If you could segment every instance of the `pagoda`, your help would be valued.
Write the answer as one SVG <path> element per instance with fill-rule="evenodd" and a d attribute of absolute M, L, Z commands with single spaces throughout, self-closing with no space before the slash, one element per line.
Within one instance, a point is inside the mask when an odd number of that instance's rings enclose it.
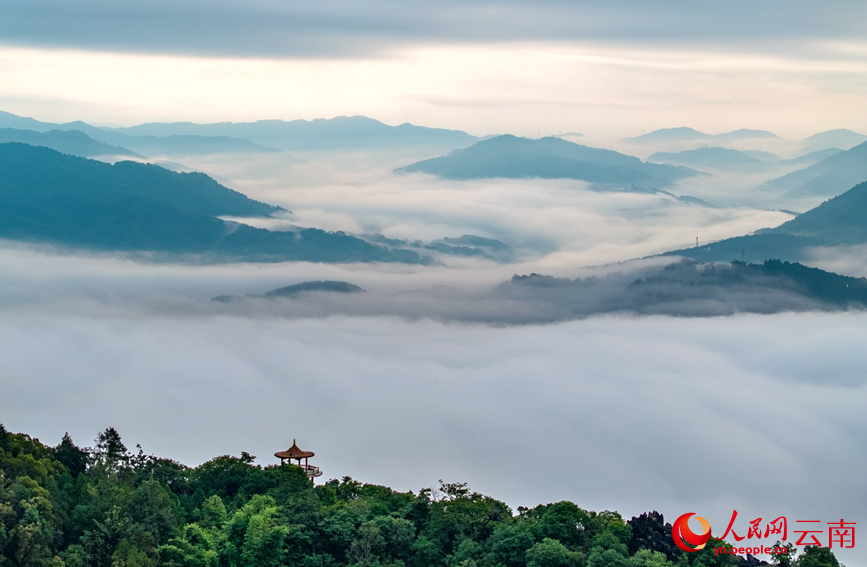
<path fill-rule="evenodd" d="M 279 458 L 282 466 L 288 460 L 290 465 L 298 466 L 305 470 L 306 474 L 311 480 L 322 475 L 320 468 L 309 464 L 308 459 L 315 455 L 313 452 L 301 450 L 297 445 L 295 439 L 293 439 L 293 444 L 289 449 L 275 453 L 275 457 Z M 294 459 L 297 460 L 297 465 L 290 462 Z M 305 462 L 302 464 L 302 458 Z"/>

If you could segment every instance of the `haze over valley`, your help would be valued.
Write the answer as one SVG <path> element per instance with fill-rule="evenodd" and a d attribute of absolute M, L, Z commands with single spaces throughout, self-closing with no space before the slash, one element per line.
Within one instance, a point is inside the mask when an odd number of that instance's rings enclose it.
<path fill-rule="evenodd" d="M 656 509 L 670 522 L 691 510 L 709 521 L 718 537 L 736 509 L 739 531 L 748 519 L 788 517 L 791 538 L 796 518 L 866 522 L 867 430 L 867 125 L 864 5 L 840 1 L 817 8 L 799 2 L 741 5 L 521 2 L 311 4 L 158 2 L 111 6 L 88 0 L 74 10 L 37 1 L 10 7 L 0 20 L 0 517 L 0 564 L 20 567 L 220 567 L 302 565 L 309 567 L 691 567 L 758 567 L 771 559 L 679 552 L 663 525 L 656 556 L 638 554 L 640 534 L 621 542 L 552 536 L 537 505 L 568 500 L 587 510 L 618 510 L 625 520 Z M 313 452 L 324 475 L 295 493 L 213 489 L 225 507 L 223 524 L 208 524 L 214 499 L 191 488 L 224 456 L 243 474 L 284 474 L 273 456 L 294 441 Z M 491 496 L 509 505 L 485 516 L 486 528 L 430 539 L 432 519 L 351 493 L 349 475 L 382 497 L 385 485 L 435 507 Z M 36 523 L 23 509 L 25 452 L 49 472 L 34 481 L 51 493 L 57 513 L 37 562 L 25 563 L 20 534 Z M 141 536 L 131 498 L 158 480 L 179 519 L 171 534 Z M 245 513 L 281 533 L 281 560 L 257 562 L 226 544 Z M 122 512 L 132 518 L 105 549 L 94 547 L 95 533 Z M 109 459 L 105 428 L 115 428 L 137 456 Z M 845 567 L 867 567 L 866 546 L 831 550 Z M 140 481 L 147 463 L 176 466 L 185 477 Z M 94 445 L 73 483 L 68 449 Z M 782 567 L 832 567 L 797 548 L 799 559 Z M 127 495 L 101 509 L 108 485 Z M 335 517 L 355 517 L 339 543 Z M 194 562 L 193 553 L 200 530 L 210 547 Z M 505 526 L 520 531 L 506 559 Z M 411 531 L 403 545 L 388 522 Z"/>

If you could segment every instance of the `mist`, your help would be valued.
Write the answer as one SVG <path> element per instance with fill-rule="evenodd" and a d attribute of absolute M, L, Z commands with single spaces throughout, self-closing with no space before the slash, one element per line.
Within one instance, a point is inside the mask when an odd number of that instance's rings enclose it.
<path fill-rule="evenodd" d="M 496 327 L 370 317 L 287 320 L 238 316 L 187 317 L 99 312 L 55 314 L 30 310 L 4 313 L 0 325 L 1 421 L 13 431 L 26 431 L 53 445 L 67 430 L 79 444 L 89 444 L 99 430 L 115 425 L 128 445 L 194 465 L 220 454 L 253 453 L 262 464 L 277 462 L 271 455 L 297 439 L 330 479 L 344 476 L 412 491 L 442 480 L 468 482 L 471 488 L 504 500 L 514 507 L 568 499 L 590 509 L 617 509 L 627 517 L 655 508 L 671 519 L 687 511 L 700 511 L 714 526 L 725 525 L 734 508 L 743 518 L 786 516 L 793 519 L 865 521 L 865 445 L 867 389 L 863 343 L 867 315 L 863 313 L 752 315 L 696 319 L 657 317 L 601 317 L 547 326 Z M 864 565 L 864 554 L 856 548 L 838 554 L 850 566 Z"/>
<path fill-rule="evenodd" d="M 225 159 L 186 157 L 183 164 L 211 174 L 254 199 L 287 208 L 292 213 L 283 218 L 282 227 L 311 226 L 357 234 L 378 233 L 390 238 L 425 241 L 471 234 L 497 239 L 516 249 L 520 260 L 531 261 L 544 272 L 621 261 L 694 245 L 697 235 L 702 243 L 740 235 L 756 229 L 775 226 L 790 219 L 792 215 L 768 208 L 767 196 L 759 203 L 744 196 L 756 185 L 738 180 L 740 191 L 733 191 L 732 183 L 702 176 L 689 185 L 671 190 L 675 195 L 690 194 L 728 207 L 724 208 L 704 207 L 680 202 L 669 195 L 594 190 L 589 184 L 575 180 L 495 179 L 472 181 L 449 181 L 422 174 L 392 174 L 392 169 L 413 162 L 408 157 L 379 154 L 352 155 L 319 153 L 302 156 L 306 163 L 301 165 L 278 155 Z M 281 229 L 281 222 L 244 221 L 264 228 Z M 787 208 L 781 202 L 775 208 Z"/>

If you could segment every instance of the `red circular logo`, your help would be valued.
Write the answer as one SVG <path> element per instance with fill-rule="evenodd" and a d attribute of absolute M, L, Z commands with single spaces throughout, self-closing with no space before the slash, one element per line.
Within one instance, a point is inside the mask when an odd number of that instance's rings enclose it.
<path fill-rule="evenodd" d="M 701 517 L 695 516 L 701 525 L 703 532 L 700 534 L 695 534 L 688 525 L 688 520 L 696 513 L 688 513 L 679 517 L 674 523 L 672 527 L 672 534 L 674 542 L 680 549 L 689 552 L 696 552 L 704 548 L 711 537 L 711 528 L 707 520 Z"/>

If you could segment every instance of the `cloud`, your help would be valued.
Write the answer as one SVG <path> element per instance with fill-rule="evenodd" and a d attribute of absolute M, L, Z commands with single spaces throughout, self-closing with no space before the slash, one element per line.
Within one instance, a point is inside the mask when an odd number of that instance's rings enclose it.
<path fill-rule="evenodd" d="M 857 277 L 867 277 L 867 244 L 848 246 L 841 246 L 830 248 L 814 248 L 806 250 L 810 264 L 825 270 Z"/>
<path fill-rule="evenodd" d="M 818 42 L 859 43 L 864 35 L 865 7 L 857 1 L 826 2 L 819 11 L 810 2 L 714 3 L 698 4 L 676 0 L 648 4 L 634 0 L 582 2 L 513 0 L 456 2 L 378 0 L 361 4 L 344 0 L 315 2 L 257 0 L 253 2 L 187 0 L 179 2 L 116 3 L 105 0 L 88 0 L 71 5 L 53 0 L 36 0 L 5 5 L 0 31 L 5 44 L 86 49 L 221 56 L 305 57 L 361 57 L 386 54 L 407 45 L 515 41 L 598 41 L 628 44 L 730 44 L 762 46 L 777 44 L 812 46 L 814 54 Z"/>
<path fill-rule="evenodd" d="M 0 322 L 0 416 L 9 429 L 26 431 L 53 445 L 68 430 L 78 443 L 87 443 L 106 425 L 118 427 L 128 445 L 141 442 L 145 450 L 194 465 L 215 455 L 248 450 L 266 464 L 295 437 L 330 478 L 345 475 L 406 490 L 432 485 L 436 480 L 463 481 L 514 506 L 570 499 L 590 509 L 618 509 L 627 516 L 658 508 L 670 520 L 687 511 L 699 511 L 717 529 L 738 509 L 739 520 L 786 515 L 791 523 L 798 519 L 864 521 L 866 459 L 864 454 L 867 381 L 862 371 L 867 362 L 861 339 L 867 315 L 860 313 L 741 316 L 705 319 L 606 317 L 548 326 L 493 327 L 367 317 L 288 320 L 226 316 L 194 317 L 113 313 L 74 315 L 32 311 L 5 312 Z M 839 556 L 849 565 L 864 565 L 863 552 Z"/>
<path fill-rule="evenodd" d="M 232 187 L 256 199 L 293 211 L 286 224 L 310 224 L 330 230 L 378 232 L 390 238 L 427 241 L 472 234 L 500 240 L 516 249 L 525 261 L 517 273 L 535 272 L 565 276 L 569 267 L 591 265 L 631 259 L 689 246 L 697 236 L 705 243 L 780 224 L 792 217 L 779 211 L 742 208 L 715 209 L 683 204 L 666 195 L 590 191 L 585 183 L 572 180 L 508 180 L 450 181 L 419 174 L 392 175 L 389 170 L 414 160 L 373 156 L 362 171 L 356 163 L 346 164 L 342 154 L 303 156 L 313 163 L 300 167 L 283 163 L 278 156 L 269 156 L 225 161 L 190 157 L 186 165 L 233 180 Z M 726 203 L 746 200 L 753 180 L 728 180 L 690 183 L 688 191 L 712 202 L 718 197 Z M 771 199 L 763 197 L 760 205 L 765 206 Z M 504 272 L 502 280 L 516 272 Z"/>

